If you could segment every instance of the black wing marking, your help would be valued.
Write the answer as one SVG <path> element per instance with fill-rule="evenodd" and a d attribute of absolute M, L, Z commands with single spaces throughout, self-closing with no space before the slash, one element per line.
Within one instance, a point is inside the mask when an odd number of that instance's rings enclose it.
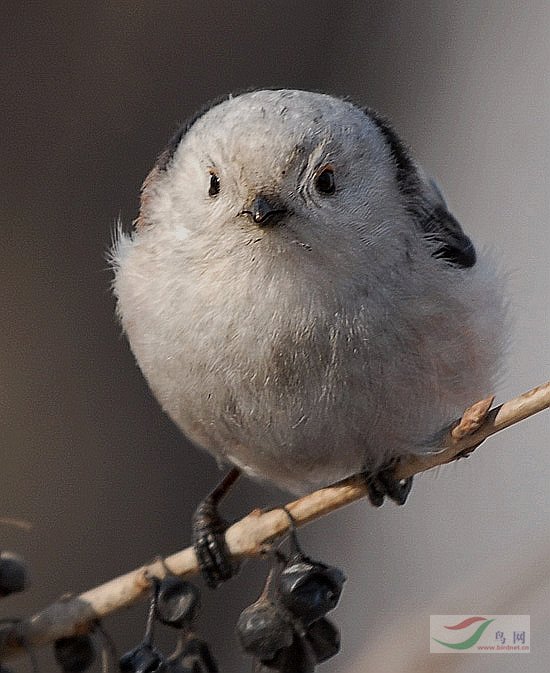
<path fill-rule="evenodd" d="M 476 252 L 471 240 L 463 231 L 460 224 L 444 205 L 436 204 L 422 214 L 417 220 L 422 229 L 430 240 L 435 242 L 433 256 L 444 260 L 450 264 L 464 268 L 473 267 L 476 261 Z"/>
<path fill-rule="evenodd" d="M 476 263 L 476 253 L 472 242 L 463 231 L 460 224 L 449 211 L 443 196 L 436 183 L 422 176 L 407 147 L 387 120 L 370 108 L 364 111 L 376 125 L 389 147 L 395 167 L 397 184 L 406 204 L 407 209 L 430 242 L 434 243 L 432 255 L 456 267 L 469 268 Z"/>

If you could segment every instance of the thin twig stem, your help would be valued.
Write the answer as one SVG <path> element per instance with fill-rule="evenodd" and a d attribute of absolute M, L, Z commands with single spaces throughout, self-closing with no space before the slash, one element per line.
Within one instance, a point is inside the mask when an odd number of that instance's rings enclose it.
<path fill-rule="evenodd" d="M 199 571 L 193 547 L 189 547 L 170 556 L 113 579 L 74 598 L 58 601 L 31 617 L 0 628 L 0 659 L 22 653 L 24 641 L 33 646 L 43 645 L 64 637 L 90 630 L 94 622 L 132 604 L 149 593 L 152 577 L 162 578 L 169 572 L 181 576 L 193 575 Z M 550 381 L 489 411 L 492 398 L 477 403 L 468 409 L 461 420 L 450 428 L 444 443 L 445 449 L 437 453 L 411 456 L 401 461 L 396 470 L 396 476 L 401 479 L 449 462 L 459 455 L 473 450 L 486 438 L 545 409 L 550 408 Z M 268 511 L 255 510 L 227 529 L 226 538 L 229 551 L 234 557 L 257 556 L 264 552 L 268 543 L 287 532 L 290 524 L 288 513 L 281 508 Z M 284 506 L 297 526 L 302 526 L 368 495 L 365 480 L 360 476 L 353 476 L 327 488 L 323 488 Z"/>

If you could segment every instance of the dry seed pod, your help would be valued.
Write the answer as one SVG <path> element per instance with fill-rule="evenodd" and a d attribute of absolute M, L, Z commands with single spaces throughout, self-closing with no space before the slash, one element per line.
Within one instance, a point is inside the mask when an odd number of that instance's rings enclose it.
<path fill-rule="evenodd" d="M 157 619 L 166 625 L 172 626 L 176 628 L 182 628 L 192 622 L 197 616 L 200 606 L 200 594 L 198 588 L 191 583 L 174 576 L 168 576 L 158 583 L 156 590 L 156 601 L 155 612 Z"/>
<path fill-rule="evenodd" d="M 264 667 L 263 671 L 272 670 L 281 673 L 314 673 L 316 664 L 316 657 L 310 644 L 303 638 L 296 633 L 294 639 L 291 645 L 282 649 L 270 660 L 260 660 Z"/>
<path fill-rule="evenodd" d="M 14 593 L 22 591 L 27 587 L 28 583 L 26 564 L 20 556 L 11 552 L 0 552 L 0 597 L 4 597 Z"/>
<path fill-rule="evenodd" d="M 324 616 L 337 605 L 346 577 L 340 569 L 307 558 L 300 554 L 291 559 L 278 578 L 278 594 L 283 605 L 294 615 L 299 618 L 306 627 L 310 624 Z"/>
<path fill-rule="evenodd" d="M 161 653 L 149 644 L 142 643 L 132 650 L 124 654 L 120 659 L 119 665 L 121 673 L 162 673 L 167 670 Z"/>
<path fill-rule="evenodd" d="M 340 633 L 337 627 L 329 620 L 325 618 L 321 618 L 309 626 L 305 638 L 311 646 L 316 658 L 316 663 L 321 663 L 335 656 L 340 651 Z"/>
<path fill-rule="evenodd" d="M 294 629 L 285 610 L 275 603 L 263 593 L 260 598 L 242 612 L 237 623 L 236 630 L 241 645 L 244 651 L 260 659 L 270 659 L 281 649 L 287 647 L 293 642 L 294 634 Z"/>

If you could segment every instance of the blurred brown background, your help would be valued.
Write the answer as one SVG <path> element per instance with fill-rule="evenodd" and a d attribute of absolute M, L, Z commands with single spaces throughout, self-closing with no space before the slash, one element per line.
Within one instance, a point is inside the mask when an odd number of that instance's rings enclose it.
<path fill-rule="evenodd" d="M 454 212 L 475 241 L 494 250 L 510 274 L 511 310 L 515 323 L 508 371 L 498 392 L 502 400 L 549 378 L 550 80 L 548 76 L 550 7 L 546 0 L 465 2 L 251 2 L 218 3 L 117 1 L 75 2 L 3 2 L 0 24 L 1 245 L 0 416 L 1 446 L 0 515 L 26 518 L 35 526 L 30 534 L 2 527 L 0 547 L 22 552 L 31 566 L 34 586 L 25 594 L 2 601 L 0 617 L 27 614 L 68 592 L 80 592 L 161 554 L 168 554 L 188 543 L 190 513 L 218 476 L 213 459 L 188 446 L 152 399 L 114 320 L 105 253 L 116 217 L 129 221 L 136 215 L 140 183 L 173 130 L 200 105 L 219 94 L 254 85 L 310 88 L 348 95 L 387 114 L 445 190 Z M 409 673 L 419 671 L 513 672 L 547 670 L 550 572 L 546 545 L 550 530 L 548 413 L 507 431 L 468 460 L 419 479 L 407 507 L 373 510 L 363 502 L 310 527 L 301 538 L 308 552 L 343 567 L 350 578 L 335 617 L 342 629 L 343 653 L 320 670 L 339 672 Z M 531 614 L 533 653 L 523 657 L 428 655 L 428 614 L 480 613 Z M 201 627 L 226 673 L 251 670 L 232 636 L 237 614 L 256 597 L 266 568 L 260 563 L 250 563 L 240 577 L 214 593 L 205 591 Z M 146 608 L 140 606 L 105 622 L 122 651 L 136 645 L 142 634 Z M 258 505 L 280 502 L 285 495 L 245 482 L 227 504 L 226 512 L 235 517 Z M 49 652 L 41 654 L 43 671 L 55 670 Z M 9 664 L 17 671 L 31 670 L 23 659 Z"/>

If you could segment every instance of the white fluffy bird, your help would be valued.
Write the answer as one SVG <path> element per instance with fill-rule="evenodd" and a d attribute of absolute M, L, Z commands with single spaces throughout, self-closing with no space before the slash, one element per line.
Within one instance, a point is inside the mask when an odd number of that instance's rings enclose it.
<path fill-rule="evenodd" d="M 132 235 L 120 234 L 113 252 L 118 313 L 138 363 L 163 408 L 192 442 L 249 474 L 297 493 L 311 490 L 363 470 L 371 475 L 373 501 L 380 505 L 385 492 L 401 503 L 409 485 L 392 484 L 385 469 L 404 455 L 437 450 L 444 430 L 468 405 L 491 392 L 501 361 L 506 321 L 501 283 L 490 261 L 476 252 L 435 186 L 424 174 L 389 124 L 375 113 L 329 95 L 295 90 L 259 90 L 227 98 L 198 115 L 176 135 L 144 182 L 139 216 Z"/>

